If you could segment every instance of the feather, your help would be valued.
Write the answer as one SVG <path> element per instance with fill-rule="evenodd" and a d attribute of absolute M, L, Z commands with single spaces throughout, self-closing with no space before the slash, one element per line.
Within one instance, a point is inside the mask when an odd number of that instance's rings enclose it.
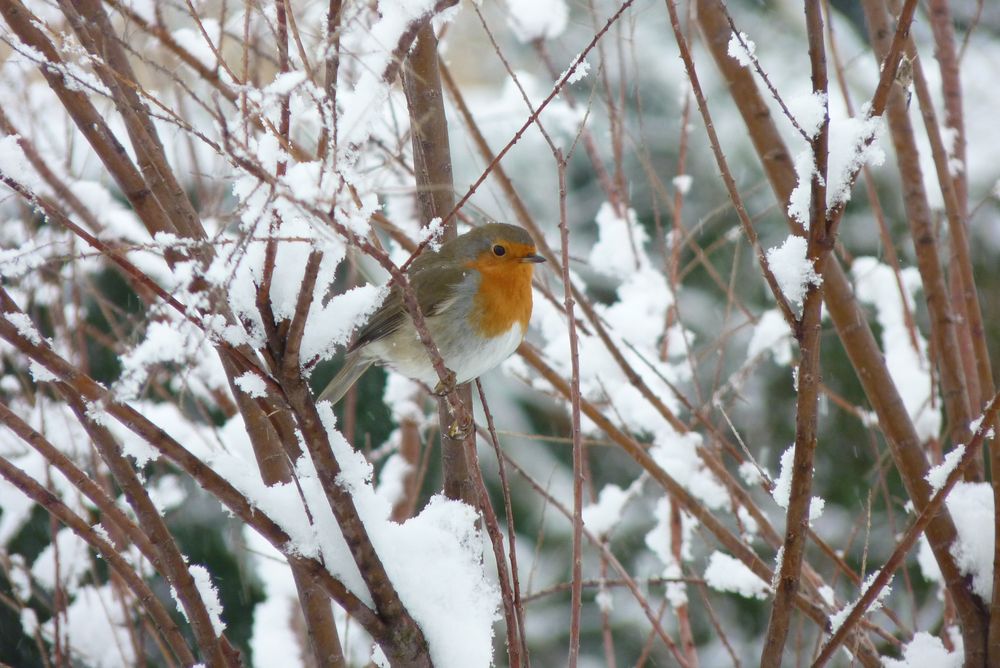
<path fill-rule="evenodd" d="M 328 400 L 335 406 L 347 391 L 372 364 L 373 360 L 363 355 L 362 351 L 354 350 L 346 356 L 344 364 L 338 373 L 327 385 L 316 401 Z"/>
<path fill-rule="evenodd" d="M 456 289 L 469 271 L 445 266 L 439 261 L 427 262 L 419 265 L 415 264 L 410 279 L 425 318 L 437 315 L 453 303 L 456 295 Z M 396 332 L 409 315 L 403 302 L 403 293 L 398 285 L 393 287 L 385 301 L 360 330 L 349 350 L 355 351 L 367 344 L 384 338 Z"/>

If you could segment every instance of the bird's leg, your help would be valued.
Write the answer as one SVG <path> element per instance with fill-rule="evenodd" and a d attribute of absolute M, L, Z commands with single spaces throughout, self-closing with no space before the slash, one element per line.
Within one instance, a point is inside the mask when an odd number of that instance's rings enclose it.
<path fill-rule="evenodd" d="M 456 382 L 457 378 L 455 372 L 449 369 L 445 369 L 447 373 L 444 380 L 438 382 L 433 390 L 433 394 L 438 397 L 444 397 L 456 388 Z"/>
<path fill-rule="evenodd" d="M 455 417 L 455 407 L 450 405 L 449 411 L 455 419 L 448 428 L 447 432 L 450 439 L 463 440 L 474 430 L 474 422 L 471 416 L 467 414 L 460 417 Z M 448 395 L 457 388 L 457 378 L 455 372 L 447 368 L 444 380 L 438 382 L 433 391 L 433 394 L 438 397 L 444 397 Z"/>

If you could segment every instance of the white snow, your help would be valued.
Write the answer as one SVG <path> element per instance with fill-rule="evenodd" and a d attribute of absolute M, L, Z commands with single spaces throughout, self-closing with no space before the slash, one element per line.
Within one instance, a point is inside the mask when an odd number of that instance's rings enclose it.
<path fill-rule="evenodd" d="M 992 598 L 993 575 L 994 510 L 992 489 L 988 483 L 974 483 L 958 482 L 946 499 L 947 507 L 953 518 L 958 532 L 958 539 L 950 548 L 959 568 L 964 575 L 971 576 L 973 590 L 988 605 Z"/>
<path fill-rule="evenodd" d="M 772 493 L 775 501 L 781 508 L 787 510 L 790 498 L 793 464 L 796 446 L 793 444 L 784 451 L 780 460 L 780 473 Z M 826 504 L 822 498 L 813 496 L 810 502 L 809 513 L 809 522 L 814 521 L 820 517 Z"/>
<path fill-rule="evenodd" d="M 831 629 L 834 633 L 841 627 L 857 604 L 856 601 L 846 605 L 841 609 L 830 616 Z M 868 606 L 867 613 L 880 609 L 883 605 L 885 600 L 891 593 L 891 587 L 894 576 L 888 582 L 878 593 L 874 601 Z M 871 588 L 880 571 L 874 571 L 867 576 L 861 586 L 858 600 Z"/>
<path fill-rule="evenodd" d="M 245 530 L 244 534 L 247 542 L 248 554 L 264 591 L 265 599 L 254 608 L 253 627 L 250 643 L 255 666 L 288 665 L 295 667 L 304 665 L 300 654 L 291 649 L 298 647 L 297 633 L 293 627 L 298 599 L 293 577 L 281 555 L 255 532 Z"/>
<path fill-rule="evenodd" d="M 824 118 L 827 114 L 828 100 L 826 93 L 811 90 L 808 94 L 790 97 L 787 102 L 787 106 L 798 124 L 809 138 L 814 138 L 820 130 Z"/>
<path fill-rule="evenodd" d="M 168 381 L 174 389 L 190 388 L 202 396 L 211 396 L 213 390 L 228 391 L 228 385 L 222 365 L 205 332 L 200 328 L 171 311 L 164 311 L 164 319 L 149 321 L 144 339 L 131 350 L 121 356 L 122 374 L 112 389 L 117 400 L 128 401 L 140 397 L 144 391 L 152 370 L 158 366 L 174 364 L 183 365 L 186 369 L 184 376 L 168 375 Z"/>
<path fill-rule="evenodd" d="M 613 596 L 611 591 L 609 588 L 602 586 L 595 597 L 595 602 L 602 613 L 609 614 L 614 611 Z"/>
<path fill-rule="evenodd" d="M 430 13 L 434 5 L 433 0 L 416 0 L 403 3 L 384 1 L 378 4 L 379 18 L 373 25 L 345 35 L 341 42 L 346 53 L 359 53 L 358 70 L 362 73 L 352 89 L 346 86 L 338 94 L 338 101 L 343 107 L 343 112 L 338 121 L 339 136 L 346 146 L 360 146 L 370 135 L 383 107 L 389 98 L 391 82 L 387 84 L 382 78 L 393 57 L 393 51 L 413 22 Z M 352 162 L 349 155 L 344 154 L 345 161 Z"/>
<path fill-rule="evenodd" d="M 951 547 L 951 552 L 963 574 L 971 577 L 974 592 L 988 604 L 992 596 L 993 576 L 992 572 L 994 531 L 993 520 L 993 496 L 989 483 L 970 483 L 959 481 L 946 498 L 947 507 L 953 518 L 958 532 L 958 539 Z M 918 563 L 925 579 L 943 584 L 942 576 L 926 538 L 921 535 L 918 553 Z"/>
<path fill-rule="evenodd" d="M 307 80 L 306 73 L 300 70 L 286 72 L 280 72 L 276 74 L 274 81 L 266 86 L 263 92 L 267 94 L 279 96 L 287 95 Z"/>
<path fill-rule="evenodd" d="M 75 591 L 90 571 L 89 545 L 70 529 L 62 528 L 56 535 L 56 540 L 45 547 L 32 564 L 31 573 L 36 582 L 50 591 L 58 585 L 65 587 L 70 591 Z M 58 572 L 56 568 L 57 559 L 59 567 Z"/>
<path fill-rule="evenodd" d="M 180 28 L 172 33 L 172 37 L 175 42 L 203 65 L 211 70 L 216 68 L 216 57 L 212 47 L 220 45 L 221 27 L 217 20 L 202 17 L 201 24 L 204 29 L 204 33 L 199 28 Z M 212 40 L 212 45 L 206 42 L 205 35 Z"/>
<path fill-rule="evenodd" d="M 253 398 L 262 398 L 266 396 L 266 383 L 256 372 L 248 371 L 236 378 L 234 382 L 239 388 Z"/>
<path fill-rule="evenodd" d="M 683 574 L 681 564 L 675 559 L 670 519 L 671 513 L 671 502 L 668 496 L 663 496 L 657 502 L 653 513 L 657 524 L 645 535 L 645 544 L 656 556 L 663 565 L 662 576 L 668 578 L 680 578 Z M 696 520 L 681 509 L 681 544 L 677 546 L 682 561 L 688 562 L 692 559 L 691 537 L 698 524 Z M 676 609 L 688 603 L 686 584 L 682 582 L 671 582 L 666 585 L 665 596 L 672 608 Z"/>
<path fill-rule="evenodd" d="M 982 414 L 970 421 L 969 428 L 974 435 L 978 433 L 986 415 Z M 995 431 L 993 427 L 989 427 L 983 435 L 984 440 L 990 440 L 995 438 Z"/>
<path fill-rule="evenodd" d="M 801 309 L 808 287 L 821 285 L 822 279 L 816 272 L 812 261 L 807 258 L 807 240 L 803 237 L 795 235 L 789 235 L 781 245 L 767 250 L 766 255 L 767 263 L 786 299 Z"/>
<path fill-rule="evenodd" d="M 872 257 L 859 257 L 851 264 L 851 273 L 855 286 L 855 294 L 861 302 L 875 306 L 877 322 L 882 328 L 881 341 L 887 367 L 920 438 L 926 440 L 937 436 L 941 427 L 941 402 L 931 381 L 932 374 L 926 353 L 927 343 L 919 331 L 915 332 L 917 346 L 915 350 L 905 323 L 903 308 L 913 311 L 916 291 L 921 288 L 920 275 L 915 267 L 901 269 L 902 296 L 892 269 Z"/>
<path fill-rule="evenodd" d="M 704 578 L 708 586 L 717 591 L 727 593 L 734 593 L 746 598 L 762 600 L 766 599 L 771 591 L 770 585 L 756 575 L 741 561 L 727 554 L 715 550 L 709 557 L 709 563 L 704 573 Z"/>
<path fill-rule="evenodd" d="M 107 583 L 99 587 L 84 586 L 77 590 L 73 600 L 59 620 L 61 637 L 68 639 L 73 653 L 83 664 L 97 668 L 118 668 L 135 665 L 137 661 L 130 632 L 132 620 L 126 617 L 126 612 L 111 584 Z M 42 635 L 52 640 L 55 630 L 55 619 L 50 619 L 42 625 Z"/>
<path fill-rule="evenodd" d="M 754 328 L 747 350 L 747 358 L 751 360 L 762 354 L 769 354 L 778 366 L 789 366 L 792 361 L 792 333 L 781 312 L 776 309 L 772 309 L 762 313 L 757 324 Z"/>
<path fill-rule="evenodd" d="M 851 175 L 865 164 L 875 167 L 882 165 L 886 156 L 878 141 L 881 124 L 881 118 L 853 118 L 830 115 L 826 183 L 826 207 L 828 211 L 848 202 L 851 197 Z M 805 228 L 810 220 L 811 182 L 817 168 L 811 147 L 806 145 L 796 155 L 794 160 L 797 182 L 790 196 L 788 210 L 789 214 Z M 808 128 L 803 126 L 807 133 L 818 131 L 818 126 L 812 127 L 816 120 L 816 111 L 806 112 L 803 121 L 810 124 Z"/>
<path fill-rule="evenodd" d="M 392 410 L 394 420 L 398 425 L 407 419 L 418 423 L 423 423 L 425 418 L 423 409 L 419 401 L 423 391 L 418 383 L 400 374 L 390 370 L 387 374 L 386 384 L 383 394 L 383 402 Z"/>
<path fill-rule="evenodd" d="M 300 360 L 304 363 L 314 358 L 327 359 L 333 357 L 338 347 L 345 345 L 354 329 L 361 324 L 377 309 L 388 294 L 388 289 L 384 286 L 365 285 L 357 287 L 335 296 L 325 305 L 314 301 L 306 324 L 301 346 Z"/>
<path fill-rule="evenodd" d="M 508 12 L 507 22 L 519 41 L 526 43 L 537 40 L 552 39 L 561 35 L 566 28 L 568 19 L 568 8 L 565 0 L 507 0 Z"/>
<path fill-rule="evenodd" d="M 607 484 L 600 490 L 597 502 L 586 506 L 582 509 L 582 519 L 585 527 L 594 534 L 601 537 L 608 535 L 620 521 L 625 507 L 631 496 L 629 492 L 614 484 Z"/>
<path fill-rule="evenodd" d="M 954 651 L 948 651 L 940 639 L 926 632 L 918 631 L 910 642 L 904 645 L 902 659 L 882 657 L 883 668 L 959 668 L 963 665 L 964 659 L 962 647 L 956 647 Z"/>
<path fill-rule="evenodd" d="M 19 143 L 20 137 L 16 135 L 5 135 L 0 137 L 0 173 L 16 176 L 17 180 L 26 186 L 35 189 L 39 185 L 40 179 L 31 168 Z"/>
<path fill-rule="evenodd" d="M 183 504 L 188 498 L 188 491 L 183 485 L 179 476 L 172 474 L 163 474 L 156 478 L 155 482 L 151 483 L 147 482 L 145 486 L 151 501 L 159 512 L 163 514 Z"/>
<path fill-rule="evenodd" d="M 610 203 L 604 202 L 595 218 L 598 229 L 598 238 L 591 248 L 589 255 L 589 265 L 594 269 L 610 276 L 625 279 L 634 274 L 637 268 L 641 268 L 646 262 L 644 254 L 638 253 L 635 248 L 642 249 L 648 241 L 648 236 L 638 221 L 635 211 L 630 209 L 625 217 L 618 215 Z"/>
<path fill-rule="evenodd" d="M 393 506 L 404 498 L 406 477 L 413 471 L 412 465 L 400 454 L 396 453 L 387 458 L 380 471 L 376 494 L 388 504 Z"/>
<path fill-rule="evenodd" d="M 574 65 L 578 57 L 574 58 L 569 68 L 559 76 L 559 80 L 562 80 L 572 69 L 572 72 L 566 80 L 566 84 L 573 84 L 582 80 L 588 76 L 591 68 L 590 63 L 585 59 Z"/>
<path fill-rule="evenodd" d="M 441 217 L 435 217 L 425 226 L 421 228 L 420 233 L 417 240 L 419 244 L 427 243 L 429 249 L 436 252 L 440 249 L 442 241 L 442 236 L 445 230 Z"/>
<path fill-rule="evenodd" d="M 831 209 L 850 200 L 851 196 L 849 177 L 863 165 L 878 167 L 884 163 L 885 153 L 878 141 L 882 127 L 881 118 L 836 118 L 831 118 L 829 132 L 829 151 L 827 171 L 827 208 Z"/>
<path fill-rule="evenodd" d="M 3 314 L 3 317 L 14 326 L 20 335 L 34 345 L 41 345 L 43 339 L 26 313 L 10 311 Z"/>
<path fill-rule="evenodd" d="M 742 480 L 750 487 L 758 485 L 765 480 L 766 471 L 762 471 L 758 465 L 751 461 L 745 461 L 739 465 L 738 472 Z"/>
<path fill-rule="evenodd" d="M 714 510 L 729 508 L 730 498 L 726 489 L 707 468 L 697 454 L 697 449 L 702 447 L 702 436 L 694 432 L 679 434 L 664 426 L 655 439 L 650 454 L 659 466 L 710 508 Z"/>
<path fill-rule="evenodd" d="M 227 626 L 221 620 L 222 608 L 218 595 L 218 591 L 212 582 L 210 575 L 205 567 L 198 565 L 190 565 L 189 571 L 194 581 L 195 587 L 206 609 L 213 627 L 214 633 L 218 636 L 222 634 Z M 175 601 L 179 612 L 187 619 L 187 611 L 181 604 L 175 589 L 171 586 L 171 594 Z"/>
<path fill-rule="evenodd" d="M 942 489 L 948 477 L 958 465 L 966 450 L 965 445 L 959 444 L 950 452 L 945 455 L 942 463 L 935 466 L 930 469 L 925 476 L 926 481 L 931 485 L 932 491 L 935 494 Z"/>
<path fill-rule="evenodd" d="M 683 195 L 687 195 L 689 192 L 693 183 L 693 177 L 689 174 L 680 174 L 672 178 L 672 183 L 677 192 Z"/>
<path fill-rule="evenodd" d="M 33 379 L 36 383 L 57 381 L 58 377 L 47 368 L 36 360 L 32 359 L 29 363 L 29 372 Z"/>
<path fill-rule="evenodd" d="M 733 32 L 728 43 L 727 50 L 728 55 L 736 60 L 742 67 L 752 67 L 756 49 L 756 44 L 751 40 L 745 32 L 738 33 Z"/>

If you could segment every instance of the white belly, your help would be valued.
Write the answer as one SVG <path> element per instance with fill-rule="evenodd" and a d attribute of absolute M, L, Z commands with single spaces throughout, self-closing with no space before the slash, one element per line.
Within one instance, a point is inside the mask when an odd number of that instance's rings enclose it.
<path fill-rule="evenodd" d="M 432 317 L 428 324 L 447 368 L 455 373 L 457 383 L 461 384 L 476 378 L 497 366 L 511 355 L 522 341 L 525 333 L 520 324 L 516 323 L 506 333 L 485 340 L 473 334 L 471 330 L 453 331 L 437 331 Z M 439 378 L 423 345 L 411 326 L 403 327 L 393 335 L 372 343 L 366 347 L 383 363 L 403 375 L 422 382 L 433 389 L 439 382 Z"/>
<path fill-rule="evenodd" d="M 499 365 L 511 355 L 517 349 L 524 337 L 524 331 L 519 323 L 515 323 L 507 333 L 489 339 L 480 341 L 475 345 L 470 345 L 467 350 L 459 352 L 452 352 L 449 356 L 444 358 L 447 366 L 456 373 L 458 383 L 463 383 L 476 378 Z"/>

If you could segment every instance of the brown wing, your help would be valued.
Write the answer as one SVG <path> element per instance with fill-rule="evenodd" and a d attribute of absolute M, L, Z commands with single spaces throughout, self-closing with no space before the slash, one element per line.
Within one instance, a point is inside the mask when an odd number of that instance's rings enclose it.
<path fill-rule="evenodd" d="M 424 310 L 424 316 L 428 317 L 438 314 L 453 301 L 456 289 L 469 270 L 458 270 L 433 264 L 422 266 L 411 278 L 411 285 L 415 285 L 417 299 Z M 369 319 L 359 331 L 355 341 L 348 349 L 352 351 L 374 341 L 382 339 L 396 332 L 408 316 L 404 307 L 402 290 L 397 286 L 393 286 L 384 303 Z"/>

